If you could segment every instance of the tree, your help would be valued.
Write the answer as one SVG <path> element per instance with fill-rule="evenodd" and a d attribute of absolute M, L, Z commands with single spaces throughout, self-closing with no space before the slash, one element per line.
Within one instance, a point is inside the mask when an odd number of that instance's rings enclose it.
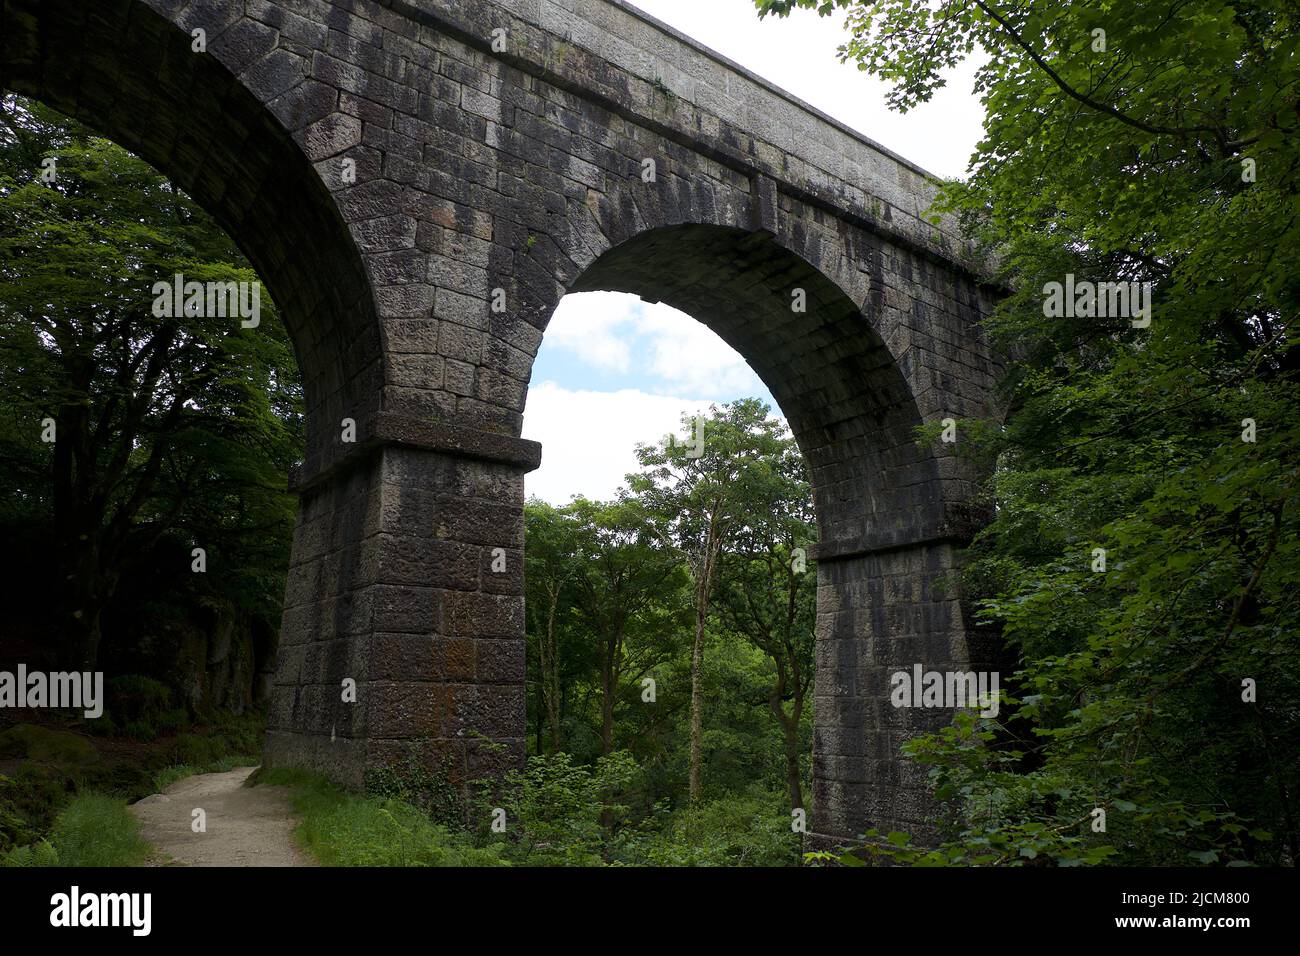
<path fill-rule="evenodd" d="M 528 628 L 537 651 L 538 673 L 538 753 L 544 753 L 540 728 L 544 719 L 550 735 L 550 753 L 561 749 L 561 712 L 562 708 L 560 632 L 571 615 L 574 581 L 579 569 L 576 559 L 577 529 L 572 515 L 538 500 L 530 500 L 525 507 L 526 536 L 525 565 L 526 605 L 528 616 Z"/>
<path fill-rule="evenodd" d="M 185 195 L 139 159 L 47 109 L 10 95 L 0 107 L 0 385 L 8 411 L 2 459 L 31 519 L 50 528 L 58 554 L 50 588 L 64 660 L 69 666 L 93 671 L 99 655 L 102 616 L 121 579 L 167 535 L 213 552 L 226 548 L 220 585 L 259 607 L 278 606 L 294 504 L 283 488 L 285 471 L 301 454 L 301 397 L 290 344 L 268 298 L 258 328 L 242 328 L 239 316 L 155 315 L 156 283 L 171 284 L 178 273 L 188 280 L 257 284 L 257 278 L 227 237 Z"/>
<path fill-rule="evenodd" d="M 766 511 L 756 507 L 734 537 L 733 545 L 723 551 L 718 574 L 717 615 L 725 627 L 768 655 L 776 672 L 765 701 L 782 731 L 786 770 L 786 786 L 792 808 L 803 808 L 801 760 L 803 745 L 800 732 L 814 676 L 816 570 L 807 560 L 807 547 L 817 536 L 805 465 L 792 438 L 783 437 L 771 476 L 775 487 L 764 488 Z"/>
<path fill-rule="evenodd" d="M 1060 0 L 1015 5 L 998 0 L 755 0 L 760 13 L 786 15 L 795 7 L 848 11 L 845 58 L 895 84 L 891 102 L 902 111 L 926 100 L 943 82 L 942 71 L 979 49 L 987 58 L 976 75 L 988 117 L 967 181 L 945 184 L 936 210 L 958 213 L 968 233 L 997 254 L 1009 293 L 987 325 L 1013 362 L 1005 383 L 1012 414 L 1004 427 L 992 421 L 966 449 L 997 463 L 987 490 L 998 506 L 996 520 L 976 544 L 967 581 L 983 615 L 1022 656 L 1021 690 L 998 726 L 963 724 L 912 744 L 913 755 L 933 764 L 938 793 L 958 809 L 942 859 L 994 863 L 1048 857 L 1070 862 L 1294 861 L 1300 848 L 1296 823 L 1300 674 L 1290 637 L 1300 623 L 1296 448 L 1300 446 L 1294 322 L 1300 302 L 1300 98 L 1299 17 L 1294 3 L 1204 0 L 1088 5 Z M 1124 283 L 1143 308 L 1106 308 L 1093 293 L 1099 283 Z M 1071 303 L 1051 301 L 1067 282 L 1084 291 Z M 1096 810 L 1109 810 L 1106 834 L 1087 826 Z"/>
<path fill-rule="evenodd" d="M 578 498 L 566 509 L 576 521 L 576 612 L 598 645 L 601 710 L 601 757 L 607 757 L 614 752 L 615 709 L 620 691 L 626 686 L 635 686 L 657 666 L 673 654 L 681 615 L 676 598 L 684 586 L 684 573 L 674 554 L 647 532 L 645 516 L 640 503 L 628 497 L 606 505 Z"/>
<path fill-rule="evenodd" d="M 724 547 L 750 516 L 769 512 L 778 500 L 776 462 L 780 460 L 782 425 L 768 416 L 768 408 L 757 399 L 746 399 L 711 408 L 710 415 L 702 419 L 702 442 L 694 420 L 684 416 L 688 436 L 694 433 L 698 438 L 680 443 L 670 436 L 655 446 L 639 446 L 637 453 L 641 471 L 628 477 L 630 491 L 643 500 L 648 519 L 663 541 L 671 544 L 686 563 L 692 578 L 695 625 L 691 662 L 691 714 L 689 792 L 692 803 L 701 796 L 702 674 L 705 634 L 720 557 Z"/>

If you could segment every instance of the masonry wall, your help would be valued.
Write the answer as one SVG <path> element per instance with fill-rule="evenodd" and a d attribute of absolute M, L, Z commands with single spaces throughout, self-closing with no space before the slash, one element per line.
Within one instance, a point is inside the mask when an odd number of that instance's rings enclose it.
<path fill-rule="evenodd" d="M 915 826 L 932 818 L 916 776 L 898 762 L 896 744 L 923 718 L 885 709 L 881 678 L 894 664 L 970 662 L 970 627 L 957 597 L 938 591 L 983 515 L 973 503 L 975 475 L 945 446 L 919 446 L 914 429 L 923 422 L 985 414 L 996 364 L 977 331 L 989 294 L 953 223 L 923 220 L 934 187 L 920 170 L 630 8 L 605 0 L 108 0 L 93 17 L 75 0 L 5 0 L 0 79 L 93 120 L 192 190 L 247 250 L 289 323 L 308 386 L 310 453 L 294 481 L 302 496 L 267 751 L 269 762 L 308 764 L 358 786 L 368 770 L 410 757 L 464 778 L 518 763 L 523 757 L 522 480 L 541 450 L 519 438 L 530 369 L 553 309 L 567 290 L 620 289 L 679 306 L 711 326 L 748 358 L 778 399 L 812 467 L 820 534 L 814 831 L 827 842 L 851 840 L 867 826 Z M 791 312 L 793 290 L 807 292 L 808 312 Z M 499 548 L 507 557 L 505 575 L 486 571 Z M 343 679 L 357 681 L 357 703 L 342 700 Z M 192 51 L 193 30 L 205 30 L 206 51 Z"/>

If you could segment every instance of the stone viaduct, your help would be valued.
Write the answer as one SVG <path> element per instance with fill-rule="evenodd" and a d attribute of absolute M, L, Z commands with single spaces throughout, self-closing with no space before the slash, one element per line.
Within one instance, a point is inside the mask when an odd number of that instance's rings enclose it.
<path fill-rule="evenodd" d="M 520 763 L 524 755 L 523 481 L 542 449 L 519 437 L 531 367 L 553 309 L 568 290 L 620 290 L 673 305 L 707 324 L 744 356 L 777 398 L 811 466 L 820 534 L 812 843 L 847 842 L 869 826 L 929 831 L 933 816 L 918 768 L 899 758 L 899 744 L 937 714 L 890 707 L 889 673 L 920 663 L 943 670 L 987 665 L 951 579 L 960 547 L 980 525 L 972 472 L 946 446 L 917 444 L 919 423 L 986 414 L 997 367 L 976 328 L 992 297 L 953 222 L 923 219 L 934 183 L 922 170 L 618 0 L 0 0 L 0 83 L 86 121 L 167 173 L 218 219 L 251 259 L 286 318 L 300 360 L 309 410 L 309 455 L 292 482 L 301 496 L 266 752 L 267 763 L 308 765 L 355 786 L 369 768 L 417 758 L 471 780 Z M 358 683 L 356 704 L 341 701 L 345 677 Z M 507 573 L 492 572 L 494 549 L 505 549 Z M 806 290 L 807 313 L 792 310 L 794 289 Z M 344 442 L 344 419 L 356 422 L 356 441 Z"/>

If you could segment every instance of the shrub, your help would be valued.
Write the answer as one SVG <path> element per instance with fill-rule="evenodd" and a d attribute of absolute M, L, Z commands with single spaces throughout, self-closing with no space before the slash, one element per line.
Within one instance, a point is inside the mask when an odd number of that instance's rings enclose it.
<path fill-rule="evenodd" d="M 172 692 L 168 686 L 152 678 L 140 675 L 125 675 L 109 679 L 108 684 L 108 703 L 118 722 L 128 726 L 135 721 L 155 726 L 160 716 L 171 708 Z"/>
<path fill-rule="evenodd" d="M 58 811 L 66 801 L 74 784 L 57 767 L 27 764 L 10 777 L 0 776 L 0 853 L 15 846 L 33 842 L 51 826 Z"/>
<path fill-rule="evenodd" d="M 188 713 L 182 708 L 175 708 L 162 712 L 158 717 L 156 723 L 157 730 L 163 734 L 178 732 L 186 727 L 188 723 Z"/>
<path fill-rule="evenodd" d="M 563 866 L 603 865 L 610 851 L 614 831 L 625 812 L 624 795 L 640 771 L 630 753 L 620 751 L 599 759 L 594 767 L 575 763 L 568 753 L 529 757 L 525 770 L 508 773 L 497 799 L 506 816 L 512 841 L 501 847 L 511 858 L 528 865 Z M 495 807 L 481 806 L 474 816 L 486 830 Z"/>
<path fill-rule="evenodd" d="M 16 847 L 0 856 L 0 866 L 9 867 L 55 867 L 60 865 L 59 857 L 56 849 L 48 841 L 42 840 L 35 844 Z"/>
<path fill-rule="evenodd" d="M 96 762 L 99 757 L 94 744 L 79 734 L 31 724 L 18 724 L 0 734 L 0 757 L 24 759 L 37 762 L 64 765 L 84 765 Z"/>
<path fill-rule="evenodd" d="M 302 844 L 323 864 L 329 866 L 427 866 L 448 867 L 508 865 L 495 848 L 475 848 L 465 834 L 455 833 L 432 822 L 422 810 L 396 799 L 352 794 L 319 777 L 301 771 L 276 768 L 259 772 L 257 785 L 288 785 L 294 787 L 293 806 L 304 818 L 297 831 Z"/>
<path fill-rule="evenodd" d="M 657 828 L 632 841 L 629 848 L 635 861 L 658 866 L 753 866 L 766 867 L 799 865 L 802 839 L 791 828 L 791 818 L 783 795 L 754 788 L 741 794 L 672 811 L 660 811 Z"/>
<path fill-rule="evenodd" d="M 142 743 L 149 743 L 156 739 L 157 735 L 155 728 L 151 723 L 141 720 L 133 720 L 126 723 L 124 731 L 127 736 Z"/>
<path fill-rule="evenodd" d="M 432 821 L 448 827 L 462 827 L 465 819 L 465 806 L 459 790 L 450 781 L 447 771 L 448 764 L 445 760 L 442 768 L 436 772 L 423 765 L 416 750 L 412 748 L 404 765 L 398 768 L 380 767 L 367 769 L 363 786 L 368 795 L 402 801 L 423 811 Z"/>
<path fill-rule="evenodd" d="M 56 818 L 49 839 L 11 850 L 3 857 L 3 866 L 119 867 L 139 865 L 148 855 L 151 847 L 140 837 L 138 823 L 128 810 L 124 800 L 95 793 L 85 793 L 77 795 Z"/>

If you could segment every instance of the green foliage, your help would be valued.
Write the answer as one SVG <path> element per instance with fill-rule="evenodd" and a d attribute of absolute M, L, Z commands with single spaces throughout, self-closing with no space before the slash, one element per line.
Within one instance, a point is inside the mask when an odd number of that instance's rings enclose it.
<path fill-rule="evenodd" d="M 16 847 L 10 851 L 0 856 L 0 866 L 11 867 L 55 867 L 60 865 L 58 852 L 54 846 L 47 841 L 43 840 L 35 844 Z"/>
<path fill-rule="evenodd" d="M 30 636 L 78 667 L 94 663 L 125 571 L 152 577 L 156 591 L 174 581 L 176 590 L 161 602 L 194 610 L 221 599 L 248 618 L 277 625 L 295 508 L 283 477 L 303 453 L 301 395 L 292 348 L 269 296 L 261 296 L 262 322 L 247 330 L 235 318 L 153 315 L 154 284 L 182 275 L 188 280 L 257 283 L 257 278 L 227 236 L 195 204 L 146 163 L 41 105 L 8 95 L 0 101 L 0 479 L 15 491 L 0 507 L 0 528 L 32 551 L 7 558 L 3 585 L 28 604 L 60 610 L 24 625 Z M 108 637 L 138 639 L 135 608 L 118 608 Z M 191 574 L 190 550 L 198 543 L 217 574 Z M 57 157 L 57 181 L 43 183 L 41 163 Z M 39 440 L 47 419 L 56 425 L 54 442 Z M 149 718 L 121 715 L 124 724 Z"/>
<path fill-rule="evenodd" d="M 646 825 L 647 835 L 633 840 L 633 852 L 648 866 L 746 866 L 769 867 L 798 865 L 802 838 L 793 831 L 788 803 L 781 794 L 754 788 L 671 812 L 661 813 Z"/>
<path fill-rule="evenodd" d="M 1084 4 L 1059 0 L 1014 6 L 989 0 L 755 0 L 761 13 L 784 15 L 796 7 L 846 11 L 851 35 L 841 54 L 894 85 L 893 104 L 903 110 L 928 99 L 943 82 L 942 71 L 979 49 L 985 56 L 976 78 L 988 115 L 968 181 L 945 184 L 936 212 L 952 212 L 997 260 L 1009 291 L 987 328 L 1011 363 L 1005 383 L 1009 419 L 980 423 L 980 441 L 963 449 L 996 464 L 987 491 L 997 518 L 974 545 L 966 582 L 984 628 L 996 631 L 1021 658 L 1013 696 L 996 725 L 963 726 L 909 744 L 952 812 L 939 850 L 917 850 L 899 835 L 878 836 L 867 850 L 910 862 L 1094 864 L 1294 863 L 1300 844 L 1293 796 L 1300 785 L 1300 669 L 1293 638 L 1300 624 L 1296 449 L 1300 446 L 1294 321 L 1300 301 L 1300 139 L 1296 119 L 1300 24 L 1290 3 L 1193 2 Z M 1075 279 L 1151 284 L 1150 326 L 1124 316 L 1064 317 L 1044 305 L 1049 284 Z M 1107 811 L 1104 834 L 1092 828 L 1095 809 Z"/>
<path fill-rule="evenodd" d="M 91 853 L 75 847 L 98 813 L 110 827 L 110 811 L 83 801 L 92 794 L 125 801 L 150 793 L 159 770 L 164 784 L 191 770 L 224 769 L 260 751 L 265 724 L 261 716 L 209 713 L 194 688 L 206 685 L 205 627 L 274 646 L 295 509 L 283 475 L 302 455 L 301 392 L 290 341 L 268 296 L 262 296 L 262 322 L 255 331 L 218 318 L 154 316 L 154 284 L 182 273 L 190 279 L 256 282 L 256 277 L 228 237 L 187 197 L 141 160 L 42 105 L 6 94 L 0 104 L 0 481 L 10 492 L 0 504 L 0 597 L 9 609 L 4 650 L 20 659 L 109 671 L 107 709 L 100 719 L 6 731 L 4 746 L 25 762 L 0 782 L 0 850 L 40 860 L 50 844 L 70 866 Z M 217 574 L 192 574 L 190 551 L 200 542 Z M 57 157 L 58 181 L 41 181 L 42 160 Z M 54 443 L 40 440 L 47 417 L 58 425 Z"/>
<path fill-rule="evenodd" d="M 118 721 L 125 723 L 129 727 L 133 723 L 154 726 L 171 707 L 172 691 L 168 686 L 153 678 L 142 675 L 122 675 L 108 679 L 107 685 L 108 707 Z"/>
<path fill-rule="evenodd" d="M 84 793 L 76 796 L 56 818 L 48 840 L 10 850 L 0 863 L 5 866 L 121 867 L 140 865 L 150 853 L 150 847 L 140 838 L 138 823 L 130 813 L 124 800 L 97 793 Z"/>
<path fill-rule="evenodd" d="M 557 761 L 529 762 L 529 775 L 556 774 L 554 785 L 579 791 L 588 783 L 601 795 L 583 816 L 564 812 L 551 823 L 543 815 L 524 827 L 523 858 L 550 863 L 583 859 L 632 862 L 623 844 L 679 803 L 690 783 L 690 691 L 698 683 L 700 714 L 700 799 L 723 800 L 759 782 L 765 792 L 785 788 L 789 805 L 801 804 L 811 742 L 810 712 L 816 569 L 805 557 L 815 535 L 806 468 L 788 431 L 760 401 L 746 400 L 715 408 L 706 419 L 701 457 L 691 457 L 687 444 L 673 439 L 640 447 L 641 469 L 612 503 L 576 499 L 562 508 L 531 500 L 525 510 L 530 749 Z M 592 779 L 622 749 L 636 766 L 632 781 L 617 795 Z M 700 637 L 699 667 L 695 672 L 693 631 Z M 540 776 L 522 791 L 545 790 Z M 565 845 L 560 832 L 571 832 L 574 846 Z M 566 807 L 564 800 L 546 800 L 547 807 Z"/>
<path fill-rule="evenodd" d="M 93 744 L 81 735 L 71 732 L 33 724 L 17 724 L 0 734 L 0 758 L 16 758 L 34 762 L 61 765 L 83 765 L 97 762 L 99 756 Z"/>
<path fill-rule="evenodd" d="M 265 736 L 266 724 L 265 715 L 257 712 L 235 715 L 225 712 L 214 712 L 192 726 L 191 733 L 179 735 L 166 752 L 173 763 L 192 763 L 204 765 L 231 755 L 260 755 Z"/>
<path fill-rule="evenodd" d="M 744 399 L 711 408 L 710 415 L 703 416 L 702 447 L 693 447 L 694 418 L 683 415 L 687 441 L 670 435 L 655 445 L 638 446 L 639 471 L 628 476 L 628 499 L 639 502 L 645 520 L 660 522 L 653 530 L 680 553 L 698 577 L 706 561 L 714 559 L 732 532 L 741 530 L 752 518 L 776 511 L 778 503 L 791 494 L 786 483 L 803 481 L 803 467 L 795 445 L 784 424 L 770 415 L 770 409 L 757 399 Z M 789 521 L 798 521 L 798 513 L 783 515 Z"/>
<path fill-rule="evenodd" d="M 59 865 L 75 867 L 116 867 L 139 865 L 149 853 L 149 846 L 140 838 L 138 823 L 128 810 L 124 800 L 100 794 L 79 794 L 56 819 L 50 839 L 58 854 Z"/>
<path fill-rule="evenodd" d="M 145 743 L 151 742 L 157 738 L 157 732 L 153 725 L 145 721 L 128 721 L 123 728 L 125 735 L 137 741 Z"/>
<path fill-rule="evenodd" d="M 463 825 L 465 816 L 464 801 L 460 790 L 450 782 L 449 763 L 445 763 L 438 771 L 431 770 L 422 761 L 417 749 L 413 746 L 405 764 L 399 767 L 378 767 L 368 768 L 365 775 L 365 790 L 368 795 L 404 802 L 422 811 L 434 822 L 444 826 L 454 827 Z"/>
<path fill-rule="evenodd" d="M 442 867 L 507 865 L 493 848 L 474 847 L 466 835 L 455 833 L 430 821 L 425 812 L 396 798 L 353 795 L 311 774 L 295 770 L 273 769 L 260 773 L 257 785 L 281 785 L 293 787 L 293 809 L 304 818 L 296 831 L 304 847 L 326 866 L 361 866 Z"/>
<path fill-rule="evenodd" d="M 526 769 L 508 774 L 499 799 L 511 833 L 518 834 L 504 852 L 517 861 L 530 866 L 599 865 L 608 849 L 608 837 L 627 809 L 617 801 L 637 776 L 638 768 L 629 754 L 621 751 L 599 758 L 593 767 L 576 764 L 567 753 L 529 758 Z M 490 820 L 490 816 L 482 808 L 479 819 Z"/>
<path fill-rule="evenodd" d="M 628 476 L 628 489 L 622 500 L 635 505 L 649 531 L 684 563 L 690 572 L 694 628 L 690 661 L 690 722 L 688 792 L 691 802 L 701 800 L 704 791 L 703 712 L 704 659 L 711 617 L 717 617 L 715 597 L 728 570 L 740 582 L 780 544 L 793 548 L 793 538 L 806 532 L 806 523 L 800 520 L 810 512 L 803 462 L 784 424 L 769 416 L 770 409 L 757 399 L 744 399 L 711 408 L 708 416 L 682 418 L 689 438 L 680 444 L 672 434 L 655 446 L 638 445 L 639 472 Z M 753 587 L 741 602 L 734 604 L 727 624 L 773 656 L 778 672 L 771 708 L 794 742 L 811 673 L 789 685 L 799 662 L 807 664 L 808 641 L 790 628 L 798 622 L 791 615 L 778 635 L 769 631 L 773 616 L 758 610 Z M 764 601 L 770 601 L 780 586 L 769 572 L 762 587 Z M 791 799 L 799 803 L 797 757 L 792 752 Z M 789 573 L 782 575 L 787 595 L 796 599 L 796 579 Z M 795 696 L 794 713 L 787 715 L 781 705 L 788 696 Z M 744 555 L 729 568 L 724 559 L 730 551 Z M 788 605 L 793 612 L 799 605 L 797 599 Z"/>
<path fill-rule="evenodd" d="M 0 854 L 6 854 L 9 850 L 37 841 L 39 833 L 31 821 L 31 811 L 25 804 L 30 803 L 31 786 L 19 782 L 12 777 L 0 774 Z M 31 770 L 24 768 L 29 775 Z"/>
<path fill-rule="evenodd" d="M 799 838 L 793 831 L 781 794 L 755 787 L 680 811 L 661 804 L 646 818 L 626 827 L 620 796 L 636 785 L 640 770 L 627 753 L 619 752 L 586 766 L 561 753 L 529 759 L 527 769 L 510 774 L 491 799 L 484 793 L 469 814 L 479 825 L 471 829 L 434 823 L 426 810 L 398 797 L 352 794 L 307 771 L 283 768 L 260 770 L 249 784 L 291 786 L 293 806 L 303 818 L 297 832 L 304 847 L 324 865 L 347 866 L 642 866 L 797 866 Z M 497 832 L 491 826 L 497 808 L 505 812 L 505 832 Z"/>

